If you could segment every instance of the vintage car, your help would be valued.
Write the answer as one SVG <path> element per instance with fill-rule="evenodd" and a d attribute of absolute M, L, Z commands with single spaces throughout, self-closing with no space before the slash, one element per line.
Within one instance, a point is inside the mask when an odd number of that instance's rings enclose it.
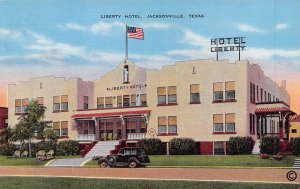
<path fill-rule="evenodd" d="M 103 168 L 108 166 L 111 167 L 128 167 L 133 168 L 140 167 L 144 167 L 150 163 L 150 161 L 148 155 L 146 155 L 144 150 L 141 148 L 131 147 L 127 147 L 122 149 L 115 155 L 109 155 L 105 157 L 100 157 L 98 161 L 98 164 Z"/>

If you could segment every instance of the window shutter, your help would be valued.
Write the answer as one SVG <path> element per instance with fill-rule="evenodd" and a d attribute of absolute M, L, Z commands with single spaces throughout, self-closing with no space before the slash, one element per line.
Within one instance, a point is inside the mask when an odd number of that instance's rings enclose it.
<path fill-rule="evenodd" d="M 61 124 L 61 128 L 63 129 L 67 129 L 68 127 L 68 121 L 62 121 Z"/>
<path fill-rule="evenodd" d="M 105 104 L 113 104 L 113 100 L 112 97 L 105 97 Z"/>
<path fill-rule="evenodd" d="M 168 125 L 177 125 L 177 117 L 175 116 L 169 116 L 168 119 Z"/>
<path fill-rule="evenodd" d="M 233 114 L 226 114 L 225 117 L 225 122 L 228 123 L 235 123 L 235 114 L 231 113 Z"/>
<path fill-rule="evenodd" d="M 214 83 L 213 86 L 214 93 L 215 92 L 223 91 L 223 83 L 221 82 L 217 83 Z"/>
<path fill-rule="evenodd" d="M 15 105 L 16 107 L 20 107 L 21 105 L 21 100 L 20 99 L 16 99 L 15 101 Z"/>
<path fill-rule="evenodd" d="M 192 84 L 191 86 L 190 84 L 190 89 L 191 91 L 189 92 L 194 93 L 199 93 L 200 89 L 199 91 L 199 84 Z"/>
<path fill-rule="evenodd" d="M 68 95 L 62 95 L 61 98 L 61 102 L 63 103 L 67 103 L 68 101 Z"/>
<path fill-rule="evenodd" d="M 169 86 L 168 89 L 168 95 L 176 95 L 176 86 Z"/>
<path fill-rule="evenodd" d="M 226 82 L 225 85 L 225 89 L 226 91 L 235 90 L 235 82 L 233 81 L 229 81 L 231 82 Z"/>
<path fill-rule="evenodd" d="M 166 117 L 159 117 L 158 120 L 158 125 L 166 125 Z"/>
<path fill-rule="evenodd" d="M 136 95 L 131 95 L 131 103 L 136 103 Z"/>
<path fill-rule="evenodd" d="M 214 114 L 213 116 L 213 120 L 214 122 L 212 123 L 218 123 L 216 124 L 220 123 L 223 123 L 223 114 Z"/>
<path fill-rule="evenodd" d="M 53 130 L 58 130 L 56 129 L 60 130 L 60 122 L 53 122 Z"/>
<path fill-rule="evenodd" d="M 147 101 L 147 95 L 145 94 L 141 94 L 141 101 Z"/>
<path fill-rule="evenodd" d="M 98 97 L 97 100 L 97 105 L 101 105 L 104 104 L 104 97 Z"/>
<path fill-rule="evenodd" d="M 122 96 L 117 96 L 117 101 L 118 105 L 120 102 L 122 105 Z"/>
<path fill-rule="evenodd" d="M 23 99 L 22 102 L 23 107 L 24 106 L 28 106 L 29 102 L 29 100 L 27 99 Z"/>
<path fill-rule="evenodd" d="M 166 87 L 158 87 L 157 89 L 157 93 L 159 96 L 162 95 L 166 95 Z"/>
<path fill-rule="evenodd" d="M 56 103 L 54 104 L 59 103 L 60 103 L 60 96 L 54 96 L 53 99 L 53 103 Z"/>

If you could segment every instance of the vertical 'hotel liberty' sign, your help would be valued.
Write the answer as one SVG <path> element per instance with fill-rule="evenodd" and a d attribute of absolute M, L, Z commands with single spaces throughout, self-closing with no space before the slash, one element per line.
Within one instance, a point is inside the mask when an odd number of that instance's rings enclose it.
<path fill-rule="evenodd" d="M 240 51 L 244 51 L 246 46 L 245 45 L 246 42 L 244 40 L 245 37 L 232 37 L 228 38 L 217 38 L 211 39 L 211 52 L 216 52 L 217 59 L 218 61 L 218 54 L 219 52 L 232 51 L 239 51 L 239 61 L 240 59 Z"/>

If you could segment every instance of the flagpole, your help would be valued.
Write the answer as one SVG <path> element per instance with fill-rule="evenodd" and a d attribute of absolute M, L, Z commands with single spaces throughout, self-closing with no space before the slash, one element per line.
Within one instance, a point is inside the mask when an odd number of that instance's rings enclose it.
<path fill-rule="evenodd" d="M 125 41 L 125 63 L 127 59 L 128 61 L 128 41 L 127 28 L 127 24 L 125 30 L 126 28 L 125 37 L 126 40 Z"/>

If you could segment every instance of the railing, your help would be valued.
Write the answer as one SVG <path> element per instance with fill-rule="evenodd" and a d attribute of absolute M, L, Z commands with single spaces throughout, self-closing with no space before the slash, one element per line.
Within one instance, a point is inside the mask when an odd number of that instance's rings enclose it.
<path fill-rule="evenodd" d="M 83 141 L 94 141 L 95 139 L 95 134 L 80 134 L 82 135 L 78 135 L 78 140 Z"/>
<path fill-rule="evenodd" d="M 128 133 L 127 135 L 127 139 L 130 140 L 134 140 L 145 139 L 146 137 L 146 133 Z"/>

